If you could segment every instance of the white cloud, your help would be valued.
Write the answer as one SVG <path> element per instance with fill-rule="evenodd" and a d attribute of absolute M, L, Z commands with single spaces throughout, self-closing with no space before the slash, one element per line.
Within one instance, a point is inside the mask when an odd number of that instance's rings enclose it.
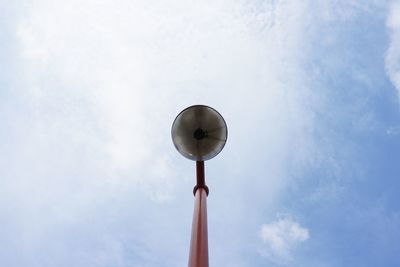
<path fill-rule="evenodd" d="M 398 91 L 400 98 L 400 1 L 392 1 L 389 7 L 389 14 L 387 20 L 387 26 L 390 32 L 390 44 L 386 53 L 385 63 L 387 72 L 393 84 Z"/>
<path fill-rule="evenodd" d="M 40 251 L 48 251 L 48 243 L 37 240 L 53 240 L 47 229 L 51 226 L 60 239 L 73 233 L 106 234 L 114 237 L 117 244 L 126 244 L 128 248 L 143 239 L 149 254 L 167 258 L 186 258 L 185 249 L 174 249 L 167 240 L 182 242 L 187 236 L 183 229 L 191 226 L 180 219 L 184 210 L 191 214 L 192 205 L 190 193 L 194 182 L 186 166 L 192 166 L 175 152 L 170 139 L 170 128 L 175 115 L 186 106 L 196 103 L 208 104 L 218 109 L 227 120 L 230 133 L 228 143 L 223 152 L 226 166 L 224 174 L 216 173 L 212 181 L 218 190 L 225 190 L 227 177 L 233 177 L 226 194 L 241 195 L 236 200 L 244 205 L 248 195 L 264 202 L 266 197 L 273 198 L 289 179 L 287 162 L 307 161 L 310 145 L 309 132 L 312 127 L 309 81 L 302 63 L 309 53 L 307 45 L 308 4 L 283 1 L 254 3 L 219 0 L 198 2 L 172 0 L 167 3 L 147 1 L 58 1 L 39 0 L 24 4 L 18 12 L 25 15 L 18 17 L 15 61 L 18 65 L 13 98 L 7 106 L 7 132 L 0 133 L 8 138 L 1 159 L 10 164 L 1 169 L 2 185 L 1 203 L 14 203 L 14 211 L 1 204 L 2 213 L 10 222 L 5 231 L 26 238 L 26 247 L 17 249 L 33 255 Z M 37 259 L 38 265 L 48 260 L 50 266 L 61 266 L 62 258 L 56 255 L 70 255 L 68 248 L 59 248 L 53 259 Z M 248 176 L 256 177 L 245 192 L 237 194 Z M 87 258 L 96 257 L 97 240 L 88 247 Z M 123 247 L 103 252 L 126 258 Z M 231 202 L 214 202 L 222 211 L 231 208 Z M 104 212 L 114 214 L 109 217 L 123 225 L 103 220 Z M 84 221 L 91 219 L 106 230 L 100 230 Z M 190 186 L 176 198 L 176 192 L 182 184 Z M 24 110 L 17 112 L 13 101 L 19 101 Z M 226 216 L 243 217 L 241 213 L 231 211 Z M 215 262 L 223 264 L 227 257 L 220 256 Z M 220 216 L 218 224 L 224 225 L 227 218 Z M 85 257 L 80 264 L 73 266 L 89 266 Z M 162 205 L 150 204 L 145 196 Z M 70 241 L 78 250 L 83 245 Z M 80 255 L 75 254 L 68 258 L 79 260 Z M 177 237 L 167 230 L 176 229 Z M 165 229 L 165 219 L 172 225 Z M 266 175 L 269 184 L 265 190 Z M 23 265 L 29 265 L 29 257 Z M 175 262 L 169 266 L 181 266 Z"/>
<path fill-rule="evenodd" d="M 303 227 L 299 225 L 299 223 L 289 218 L 281 218 L 269 224 L 263 224 L 261 227 L 260 235 L 264 243 L 265 247 L 260 251 L 262 255 L 273 261 L 278 262 L 286 262 L 291 260 L 293 250 L 298 244 L 308 240 L 310 236 L 308 229 Z"/>
<path fill-rule="evenodd" d="M 173 190 L 177 175 L 169 160 L 172 148 L 169 133 L 170 125 L 175 115 L 185 106 L 199 102 L 213 105 L 232 123 L 228 127 L 235 127 L 230 138 L 259 133 L 253 130 L 249 133 L 246 128 L 254 129 L 253 124 L 263 120 L 264 139 L 269 141 L 268 153 L 263 155 L 270 158 L 280 176 L 284 170 L 281 166 L 292 154 L 292 146 L 304 148 L 309 145 L 306 131 L 312 127 L 311 114 L 302 104 L 303 99 L 309 99 L 309 91 L 300 62 L 306 55 L 302 32 L 306 24 L 307 5 L 282 2 L 259 5 L 251 5 L 245 2 L 231 3 L 224 0 L 193 4 L 180 1 L 172 1 L 167 4 L 136 1 L 121 1 L 117 3 L 106 1 L 53 1 L 41 0 L 25 6 L 25 15 L 18 25 L 18 43 L 21 59 L 21 76 L 25 83 L 20 93 L 26 96 L 33 111 L 33 123 L 37 123 L 36 132 L 43 140 L 53 140 L 52 146 L 60 146 L 54 136 L 64 133 L 64 144 L 73 152 L 73 148 L 91 145 L 93 158 L 85 158 L 102 169 L 101 182 L 118 188 L 140 184 L 155 199 L 167 199 Z M 231 143 L 239 149 L 252 147 L 236 140 Z M 150 162 L 154 163 L 165 171 L 156 171 Z M 71 156 L 67 160 L 76 161 L 77 157 Z M 75 138 L 76 143 L 71 143 L 71 135 Z M 285 180 L 277 178 L 277 184 Z"/>

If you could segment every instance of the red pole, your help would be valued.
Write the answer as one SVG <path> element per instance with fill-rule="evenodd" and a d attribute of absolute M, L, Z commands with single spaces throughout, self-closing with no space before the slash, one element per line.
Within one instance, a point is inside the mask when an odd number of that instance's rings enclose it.
<path fill-rule="evenodd" d="M 192 226 L 192 230 L 189 260 L 188 267 L 208 267 L 208 241 L 207 218 L 207 204 L 206 200 L 207 196 L 206 190 L 203 188 L 198 188 L 195 195 L 195 202 L 193 218 Z"/>
<path fill-rule="evenodd" d="M 206 200 L 209 192 L 208 188 L 205 183 L 204 166 L 204 161 L 196 161 L 196 167 L 197 181 L 196 185 L 193 190 L 195 197 L 195 202 L 192 225 L 192 229 L 190 249 L 189 260 L 188 267 L 208 267 L 208 241 L 207 218 L 207 204 Z"/>

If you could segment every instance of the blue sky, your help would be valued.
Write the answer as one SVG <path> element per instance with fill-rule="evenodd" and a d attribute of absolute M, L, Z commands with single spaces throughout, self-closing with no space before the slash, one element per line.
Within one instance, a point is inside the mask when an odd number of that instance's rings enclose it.
<path fill-rule="evenodd" d="M 399 206 L 400 148 L 400 1 L 226 1 L 116 1 L 0 0 L 0 265 L 14 267 L 26 266 L 125 267 L 186 266 L 193 206 L 194 163 L 180 156 L 170 140 L 170 128 L 174 118 L 184 108 L 193 104 L 207 104 L 217 109 L 225 118 L 229 131 L 228 142 L 220 155 L 206 163 L 206 177 L 210 190 L 208 204 L 210 265 L 236 267 L 259 266 L 333 267 L 340 266 L 399 266 L 400 212 Z"/>

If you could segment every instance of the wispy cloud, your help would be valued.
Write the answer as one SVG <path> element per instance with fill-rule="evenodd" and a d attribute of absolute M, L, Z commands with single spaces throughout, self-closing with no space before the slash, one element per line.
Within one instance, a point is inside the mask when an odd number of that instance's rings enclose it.
<path fill-rule="evenodd" d="M 307 25 L 307 3 L 281 2 L 256 3 L 220 1 L 151 3 L 146 1 L 54 1 L 40 0 L 19 7 L 18 12 L 25 14 L 12 26 L 16 29 L 14 59 L 19 65 L 11 102 L 18 100 L 24 108 L 23 115 L 15 111 L 15 105 L 7 104 L 6 119 L 10 126 L 4 134 L 9 139 L 2 159 L 12 163 L 0 170 L 3 181 L 1 203 L 15 203 L 18 213 L 4 212 L 10 222 L 8 231 L 19 235 L 20 222 L 26 236 L 25 252 L 33 255 L 39 251 L 48 251 L 47 242 L 38 244 L 38 240 L 51 240 L 53 236 L 45 231 L 50 224 L 60 240 L 67 240 L 88 253 L 84 256 L 75 252 L 70 258 L 82 263 L 73 266 L 87 266 L 91 254 L 96 259 L 99 250 L 119 258 L 135 257 L 141 265 L 152 257 L 173 259 L 168 266 L 176 266 L 187 257 L 185 251 L 187 232 L 180 229 L 190 228 L 192 175 L 192 163 L 184 160 L 175 151 L 170 139 L 170 128 L 175 115 L 186 106 L 196 103 L 208 104 L 219 110 L 228 122 L 230 136 L 220 161 L 226 167 L 223 174 L 217 173 L 214 177 L 232 177 L 227 194 L 236 194 L 239 204 L 249 195 L 264 198 L 266 192 L 272 198 L 288 180 L 286 162 L 306 162 L 310 142 L 307 130 L 313 126 L 310 111 L 303 103 L 310 95 L 306 74 L 302 67 L 302 60 L 307 56 L 303 32 Z M 39 264 L 46 260 L 53 266 L 60 265 L 70 248 L 53 246 L 54 257 L 38 259 Z M 146 255 L 126 255 L 125 250 L 139 245 Z M 246 191 L 237 194 L 248 175 L 256 177 Z M 227 188 L 226 179 L 209 179 L 220 191 Z M 103 241 L 92 236 L 111 236 L 115 247 L 106 246 Z M 226 249 L 214 258 L 216 265 L 224 266 Z M 231 203 L 221 201 L 213 203 L 222 210 L 230 210 Z M 67 238 L 72 233 L 87 233 L 79 242 Z M 226 217 L 216 216 L 219 225 L 225 226 Z M 173 249 L 169 240 L 180 244 L 183 249 Z M 103 221 L 103 212 L 112 213 L 111 219 Z M 267 175 L 271 177 L 267 189 L 263 186 Z M 239 222 L 231 218 L 233 225 L 240 227 Z M 182 217 L 182 211 L 187 211 L 186 221 Z M 97 222 L 89 227 L 86 220 Z M 243 216 L 234 211 L 229 216 Z"/>
<path fill-rule="evenodd" d="M 260 235 L 264 243 L 265 247 L 260 251 L 262 255 L 275 262 L 280 263 L 290 261 L 292 258 L 292 252 L 296 246 L 303 242 L 307 241 L 310 237 L 308 229 L 303 227 L 297 222 L 292 219 L 288 218 L 281 218 L 271 223 L 261 225 Z"/>
<path fill-rule="evenodd" d="M 393 127 L 389 127 L 386 131 L 387 134 L 390 135 L 399 135 L 400 133 L 400 126 L 391 126 Z"/>
<path fill-rule="evenodd" d="M 391 3 L 389 6 L 389 14 L 387 20 L 387 26 L 389 30 L 390 34 L 390 41 L 386 56 L 386 66 L 387 72 L 393 84 L 398 91 L 400 98 L 400 1 L 391 1 Z"/>

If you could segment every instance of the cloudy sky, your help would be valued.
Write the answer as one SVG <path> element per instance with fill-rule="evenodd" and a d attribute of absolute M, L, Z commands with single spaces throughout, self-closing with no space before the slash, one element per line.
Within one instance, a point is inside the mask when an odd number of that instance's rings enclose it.
<path fill-rule="evenodd" d="M 319 0 L 315 1 L 253 0 L 156 1 L 122 0 L 0 0 L 0 267 L 166 267 L 187 265 L 190 231 L 193 208 L 194 164 L 177 153 L 171 142 L 170 129 L 173 119 L 185 107 L 195 104 L 211 105 L 225 117 L 229 131 L 228 141 L 222 153 L 206 164 L 206 176 L 210 191 L 208 202 L 210 266 L 249 267 L 268 266 L 329 267 L 350 266 L 359 267 L 400 266 L 400 102 L 400 1 L 368 0 Z"/>

